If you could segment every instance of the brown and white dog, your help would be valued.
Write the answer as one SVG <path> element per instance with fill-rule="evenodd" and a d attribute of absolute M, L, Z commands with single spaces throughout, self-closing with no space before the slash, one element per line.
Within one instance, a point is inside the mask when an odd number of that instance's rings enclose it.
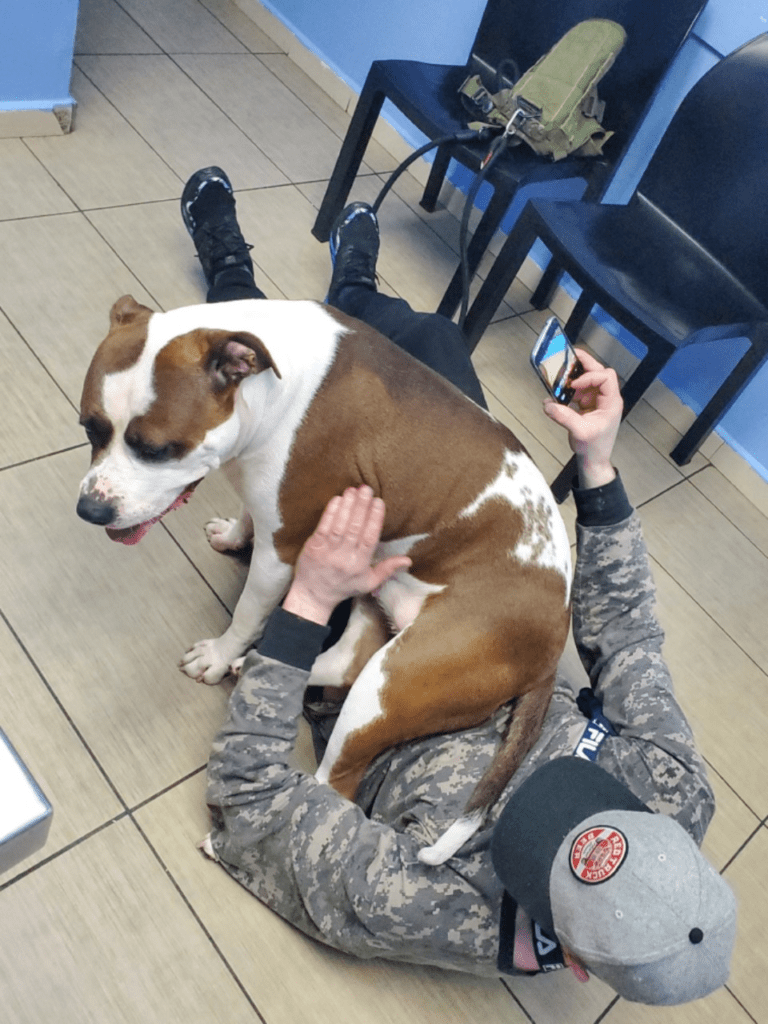
<path fill-rule="evenodd" d="M 200 479 L 222 465 L 241 494 L 245 509 L 237 520 L 215 520 L 206 527 L 211 546 L 223 552 L 254 544 L 248 578 L 229 627 L 221 637 L 197 642 L 180 663 L 191 678 L 215 684 L 256 639 L 289 585 L 295 560 L 331 496 L 365 483 L 386 502 L 386 515 L 379 555 L 407 554 L 413 562 L 371 597 L 357 602 L 342 640 L 317 660 L 310 682 L 351 688 L 317 774 L 351 800 L 369 762 L 381 751 L 412 738 L 475 726 L 515 697 L 511 729 L 458 822 L 420 857 L 429 864 L 445 861 L 473 833 L 539 733 L 569 625 L 571 555 L 565 528 L 546 482 L 510 431 L 440 377 L 365 325 L 319 303 L 257 300 L 194 306 L 156 314 L 126 295 L 112 307 L 109 332 L 94 356 L 84 384 L 80 418 L 92 444 L 92 464 L 81 485 L 78 513 L 124 543 L 136 543 L 154 521 L 186 500 Z"/>

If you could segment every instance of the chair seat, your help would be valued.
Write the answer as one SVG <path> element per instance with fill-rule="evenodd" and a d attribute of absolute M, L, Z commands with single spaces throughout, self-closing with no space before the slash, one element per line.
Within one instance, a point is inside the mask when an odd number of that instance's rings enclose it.
<path fill-rule="evenodd" d="M 536 200 L 530 202 L 539 237 L 559 262 L 604 310 L 617 318 L 641 338 L 648 328 L 677 348 L 696 340 L 707 340 L 698 332 L 768 319 L 768 310 L 720 263 L 652 205 L 641 198 L 627 206 L 619 206 Z M 578 257 L 578 272 L 575 267 L 570 252 Z M 721 331 L 713 330 L 712 337 L 723 336 Z M 628 314 L 637 322 L 633 326 L 628 320 Z"/>
<path fill-rule="evenodd" d="M 416 126 L 427 135 L 436 127 L 439 135 L 455 133 L 466 127 L 466 115 L 457 90 L 469 73 L 465 66 L 434 64 L 405 60 L 379 60 L 372 63 L 371 73 L 376 77 L 376 82 Z"/>
<path fill-rule="evenodd" d="M 382 60 L 373 62 L 369 76 L 374 87 L 382 90 L 421 132 L 433 139 L 465 130 L 471 115 L 463 107 L 458 89 L 469 73 L 465 66 L 442 65 L 403 60 Z M 496 164 L 490 178 L 496 184 L 506 182 L 514 183 L 556 180 L 589 174 L 595 165 L 594 160 L 572 156 L 557 163 L 543 159 L 522 142 L 508 150 Z M 489 149 L 489 142 L 455 144 L 451 151 L 461 163 L 473 170 L 478 170 Z"/>

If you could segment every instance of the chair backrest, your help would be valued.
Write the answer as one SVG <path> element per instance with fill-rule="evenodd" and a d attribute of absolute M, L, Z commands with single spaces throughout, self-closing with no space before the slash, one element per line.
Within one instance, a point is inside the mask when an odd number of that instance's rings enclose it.
<path fill-rule="evenodd" d="M 468 63 L 473 73 L 480 73 L 488 83 L 503 60 L 513 58 L 522 74 L 545 53 L 574 25 L 589 18 L 606 18 L 619 22 L 627 31 L 627 41 L 613 66 L 599 84 L 599 96 L 606 101 L 604 125 L 615 133 L 604 150 L 608 161 L 614 164 L 630 142 L 664 74 L 690 31 L 707 0 L 488 0 Z"/>
<path fill-rule="evenodd" d="M 768 190 L 766 177 L 768 145 L 768 34 L 760 35 L 721 60 L 692 87 L 663 136 L 633 196 L 649 201 L 718 260 L 764 304 L 768 306 Z"/>

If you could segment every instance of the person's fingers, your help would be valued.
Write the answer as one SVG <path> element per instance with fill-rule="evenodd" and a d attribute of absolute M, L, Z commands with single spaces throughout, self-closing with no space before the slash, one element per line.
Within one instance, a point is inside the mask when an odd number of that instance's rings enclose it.
<path fill-rule="evenodd" d="M 385 505 L 382 499 L 374 496 L 370 489 L 367 498 L 365 523 L 360 538 L 361 544 L 372 552 L 379 542 L 385 519 Z"/>
<path fill-rule="evenodd" d="M 580 348 L 576 348 L 575 351 L 585 372 L 604 369 L 603 364 L 589 352 Z"/>
<path fill-rule="evenodd" d="M 615 375 L 614 371 L 608 368 L 600 368 L 587 371 L 572 380 L 571 385 L 576 391 L 590 389 L 600 389 L 610 382 Z"/>
<path fill-rule="evenodd" d="M 327 504 L 315 529 L 307 542 L 310 546 L 315 547 L 322 546 L 327 543 L 334 529 L 334 525 L 339 508 L 342 502 L 342 496 L 334 496 Z"/>
<path fill-rule="evenodd" d="M 379 588 L 398 571 L 409 569 L 412 564 L 411 559 L 406 556 L 393 556 L 384 560 L 371 568 L 370 573 L 370 591 L 374 591 Z"/>
<path fill-rule="evenodd" d="M 570 431 L 578 430 L 581 420 L 580 414 L 574 410 L 552 399 L 547 399 L 544 403 L 544 413 L 551 419 L 565 428 Z"/>
<path fill-rule="evenodd" d="M 364 539 L 373 499 L 373 490 L 366 485 L 355 488 L 348 488 L 344 495 L 350 497 L 349 514 L 345 530 L 345 539 L 349 542 L 356 545 L 365 543 Z"/>
<path fill-rule="evenodd" d="M 600 399 L 613 400 L 620 397 L 620 385 L 615 371 L 609 367 L 598 366 L 573 379 L 571 384 L 577 397 L 581 394 L 588 391 L 594 391 Z"/>
<path fill-rule="evenodd" d="M 338 543 L 347 536 L 352 529 L 359 526 L 359 516 L 355 517 L 357 502 L 357 490 L 351 487 L 346 489 L 342 495 L 332 523 L 332 535 L 334 542 Z"/>

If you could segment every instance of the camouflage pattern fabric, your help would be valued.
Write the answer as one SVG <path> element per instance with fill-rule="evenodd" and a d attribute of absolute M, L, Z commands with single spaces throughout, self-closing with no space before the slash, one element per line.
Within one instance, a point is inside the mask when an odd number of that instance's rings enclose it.
<path fill-rule="evenodd" d="M 208 800 L 213 818 L 212 847 L 224 869 L 272 909 L 314 939 L 361 958 L 384 957 L 495 977 L 502 887 L 490 863 L 489 839 L 505 798 L 496 805 L 484 827 L 445 865 L 430 868 L 417 861 L 417 850 L 435 840 L 461 811 L 479 776 L 492 757 L 509 713 L 505 707 L 480 728 L 425 739 L 382 754 L 372 763 L 353 804 L 286 763 L 295 739 L 308 674 L 252 652 L 231 699 L 229 719 L 216 740 L 209 766 Z M 654 613 L 655 592 L 638 518 L 634 514 L 616 526 L 578 527 L 578 553 L 573 594 L 575 641 L 587 674 L 618 734 L 604 740 L 597 763 L 620 779 L 653 810 L 674 816 L 700 844 L 714 809 L 714 797 L 688 723 L 675 698 L 661 650 L 663 635 Z M 587 724 L 574 699 L 584 681 L 559 679 L 540 738 L 507 788 L 507 796 L 543 762 L 572 753 Z"/>

